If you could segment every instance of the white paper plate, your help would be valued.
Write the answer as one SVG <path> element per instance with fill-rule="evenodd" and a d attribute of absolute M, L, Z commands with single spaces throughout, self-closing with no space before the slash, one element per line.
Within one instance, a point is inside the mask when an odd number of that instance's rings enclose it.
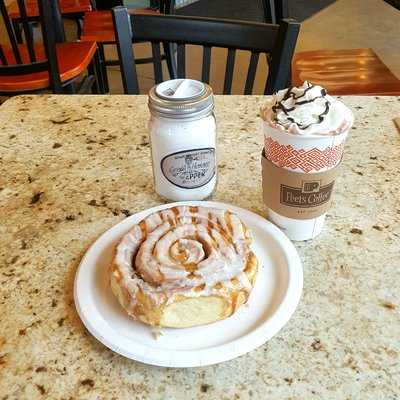
<path fill-rule="evenodd" d="M 213 202 L 184 202 L 163 205 L 149 209 L 131 216 L 105 232 L 90 248 L 83 258 L 76 275 L 74 293 L 76 307 L 83 322 L 92 335 L 110 349 L 126 357 L 148 364 L 170 367 L 191 367 L 209 365 L 229 360 L 244 354 L 260 346 L 270 339 L 287 323 L 297 306 L 301 296 L 303 280 L 303 273 L 300 259 L 295 248 L 288 238 L 275 226 L 257 214 L 231 205 Z M 228 209 L 238 214 L 251 230 L 253 234 L 253 249 L 259 259 L 260 267 L 255 286 L 246 305 L 242 306 L 232 317 L 209 325 L 183 329 L 162 329 L 163 334 L 157 341 L 153 336 L 151 328 L 130 318 L 118 303 L 109 286 L 108 268 L 112 260 L 116 243 L 133 225 L 151 213 L 176 205 L 200 205 Z"/>

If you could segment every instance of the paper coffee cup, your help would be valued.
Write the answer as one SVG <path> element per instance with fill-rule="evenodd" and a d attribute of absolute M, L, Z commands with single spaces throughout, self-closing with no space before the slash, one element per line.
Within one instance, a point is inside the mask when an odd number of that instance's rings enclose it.
<path fill-rule="evenodd" d="M 268 219 L 282 229 L 291 240 L 298 241 L 312 239 L 321 233 L 325 220 L 326 212 L 320 213 L 329 207 L 331 192 L 333 188 L 334 176 L 343 156 L 344 146 L 350 128 L 337 135 L 295 135 L 276 128 L 263 119 L 262 123 L 264 136 L 263 169 L 263 175 L 264 199 L 269 190 L 268 174 L 274 171 L 276 179 L 280 179 L 279 171 L 273 170 L 269 163 L 281 169 L 281 175 L 293 182 L 293 187 L 280 185 L 280 203 L 278 207 L 268 207 Z M 306 197 L 310 199 L 322 199 L 317 207 L 301 204 L 291 204 L 289 200 L 302 200 Z M 307 218 L 310 214 L 319 214 L 315 217 Z M 288 201 L 281 200 L 286 195 Z M 278 200 L 271 202 L 277 204 Z M 306 191 L 307 187 L 312 191 Z M 283 211 L 287 215 L 282 215 Z M 301 219 L 296 217 L 301 215 Z"/>

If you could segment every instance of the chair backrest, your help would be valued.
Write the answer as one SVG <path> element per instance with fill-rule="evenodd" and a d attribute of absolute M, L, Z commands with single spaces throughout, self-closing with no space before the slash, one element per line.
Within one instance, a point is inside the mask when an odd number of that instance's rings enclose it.
<path fill-rule="evenodd" d="M 45 60 L 42 55 L 38 57 L 33 35 L 32 22 L 27 14 L 25 0 L 16 0 L 16 5 L 18 8 L 18 18 L 14 19 L 10 17 L 9 9 L 6 5 L 4 0 L 0 0 L 0 11 L 7 34 L 8 38 L 8 44 L 0 44 L 0 76 L 8 75 L 22 75 L 45 71 L 49 72 L 50 87 L 54 92 L 58 93 L 62 91 L 62 87 L 58 69 L 56 50 L 56 43 L 64 40 L 65 36 L 58 0 L 37 0 L 40 14 L 40 20 L 43 42 L 45 53 Z M 25 40 L 23 44 L 18 43 L 18 38 L 14 26 L 16 23 L 22 25 Z"/>
<path fill-rule="evenodd" d="M 186 77 L 185 64 L 185 45 L 199 45 L 203 47 L 202 73 L 202 81 L 208 83 L 210 76 L 211 48 L 216 47 L 228 48 L 223 93 L 230 95 L 231 91 L 236 50 L 246 50 L 251 52 L 244 92 L 251 95 L 260 53 L 270 54 L 269 72 L 265 87 L 264 93 L 269 94 L 286 87 L 290 77 L 290 68 L 300 26 L 297 22 L 290 20 L 283 20 L 280 25 L 246 22 L 242 21 L 224 20 L 178 16 L 167 16 L 129 15 L 125 7 L 115 7 L 113 11 L 114 24 L 122 77 L 125 93 L 130 94 L 135 94 L 139 93 L 135 64 L 132 48 L 132 40 L 152 42 L 155 78 L 156 82 L 162 81 L 162 74 L 160 50 L 160 43 L 173 43 L 177 45 L 177 72 L 178 78 Z"/>

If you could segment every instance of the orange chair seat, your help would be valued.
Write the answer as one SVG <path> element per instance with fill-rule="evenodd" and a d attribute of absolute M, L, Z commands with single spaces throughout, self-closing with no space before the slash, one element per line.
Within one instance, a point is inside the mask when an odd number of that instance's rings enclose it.
<path fill-rule="evenodd" d="M 63 15 L 84 13 L 92 10 L 90 0 L 60 0 L 60 10 Z M 27 16 L 32 18 L 39 17 L 38 0 L 25 0 Z M 13 1 L 8 7 L 10 19 L 16 19 L 20 17 L 19 9 L 16 1 Z"/>
<path fill-rule="evenodd" d="M 103 43 L 111 43 L 115 42 L 115 36 L 113 23 L 111 11 L 93 11 L 85 13 L 83 27 L 82 31 L 81 40 L 92 41 Z M 132 14 L 141 14 L 139 15 L 147 14 L 152 15 L 159 14 L 159 11 L 148 8 L 141 8 L 139 9 L 132 9 L 128 11 Z"/>
<path fill-rule="evenodd" d="M 62 82 L 66 82 L 77 77 L 86 70 L 96 52 L 96 44 L 93 42 L 73 42 L 71 43 L 58 43 L 56 48 L 60 77 Z M 12 75 L 0 76 L 0 92 L 20 92 L 30 90 L 37 90 L 44 89 L 50 86 L 49 75 L 47 71 L 21 75 Z M 15 64 L 14 56 L 11 49 L 3 46 L 3 50 L 6 58 L 9 65 Z M 35 46 L 35 52 L 38 61 L 46 60 L 45 51 L 42 45 Z M 24 63 L 30 63 L 27 49 L 25 45 L 19 45 L 21 56 Z"/>
<path fill-rule="evenodd" d="M 293 59 L 292 68 L 292 84 L 297 86 L 306 80 L 322 86 L 326 88 L 330 94 L 337 95 L 400 95 L 400 81 L 380 59 L 372 49 L 348 49 L 344 50 L 319 50 L 296 53 Z"/>

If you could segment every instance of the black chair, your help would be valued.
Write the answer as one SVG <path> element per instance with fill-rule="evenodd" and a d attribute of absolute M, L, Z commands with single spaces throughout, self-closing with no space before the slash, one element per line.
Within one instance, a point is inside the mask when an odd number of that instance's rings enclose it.
<path fill-rule="evenodd" d="M 125 94 L 139 94 L 139 89 L 134 58 L 132 50 L 132 40 L 143 40 L 152 42 L 154 62 L 154 71 L 156 83 L 163 81 L 160 52 L 160 43 L 177 44 L 177 77 L 182 78 L 186 77 L 185 66 L 185 44 L 198 45 L 203 46 L 202 81 L 208 83 L 210 75 L 211 51 L 212 47 L 228 48 L 223 94 L 231 93 L 236 50 L 246 50 L 251 52 L 250 60 L 243 94 L 251 94 L 253 86 L 260 53 L 268 53 L 270 57 L 269 72 L 265 87 L 264 93 L 269 94 L 286 87 L 290 77 L 290 66 L 300 26 L 296 21 L 284 19 L 280 25 L 267 24 L 228 20 L 222 20 L 177 16 L 161 16 L 129 15 L 125 7 L 115 7 L 113 11 L 114 26 L 116 31 L 116 40 L 121 66 L 121 73 Z"/>
<path fill-rule="evenodd" d="M 104 48 L 107 45 L 114 45 L 116 41 L 115 36 L 115 30 L 113 24 L 112 12 L 109 10 L 113 7 L 109 7 L 116 4 L 122 6 L 124 0 L 108 0 L 102 3 L 98 2 L 96 4 L 104 9 L 85 13 L 85 15 L 81 38 L 84 41 L 95 41 L 99 49 L 100 61 L 102 68 L 102 74 L 104 78 L 105 90 L 108 92 L 107 66 L 119 66 L 119 60 L 114 60 L 106 59 Z M 133 14 L 155 15 L 172 14 L 175 8 L 175 0 L 161 0 L 157 1 L 152 1 L 149 7 L 131 9 L 128 13 Z M 166 60 L 171 79 L 176 78 L 176 66 L 174 60 L 174 47 L 166 44 L 164 46 L 164 54 L 161 55 L 162 60 Z M 154 62 L 152 57 L 136 58 L 136 64 L 149 64 Z"/>
<path fill-rule="evenodd" d="M 77 33 L 79 38 L 81 33 L 82 23 L 84 13 L 96 8 L 96 4 L 95 0 L 60 0 L 59 3 L 61 13 L 64 18 L 74 20 L 77 26 Z M 9 16 L 12 22 L 14 31 L 18 41 L 18 43 L 22 43 L 21 15 L 20 15 L 17 1 L 12 0 L 8 6 L 9 12 Z M 33 30 L 36 23 L 40 21 L 38 6 L 37 0 L 24 0 L 26 12 L 26 16 L 30 22 L 30 28 Z"/>
<path fill-rule="evenodd" d="M 79 93 L 83 93 L 93 89 L 94 93 L 102 92 L 102 85 L 101 72 L 98 60 L 96 42 L 79 42 L 65 43 L 65 35 L 58 0 L 38 0 L 43 44 L 35 43 L 29 20 L 27 16 L 24 0 L 17 0 L 20 15 L 20 19 L 26 43 L 19 44 L 4 0 L 0 0 L 0 10 L 9 40 L 9 44 L 0 44 L 0 94 L 11 95 L 49 89 L 55 93 L 72 93 L 76 92 L 75 83 L 80 81 L 84 72 L 88 69 L 88 74 L 80 83 Z"/>
<path fill-rule="evenodd" d="M 289 18 L 289 7 L 288 0 L 260 0 L 262 1 L 264 16 L 264 22 L 268 23 L 272 23 L 274 24 L 279 23 L 282 19 Z"/>

